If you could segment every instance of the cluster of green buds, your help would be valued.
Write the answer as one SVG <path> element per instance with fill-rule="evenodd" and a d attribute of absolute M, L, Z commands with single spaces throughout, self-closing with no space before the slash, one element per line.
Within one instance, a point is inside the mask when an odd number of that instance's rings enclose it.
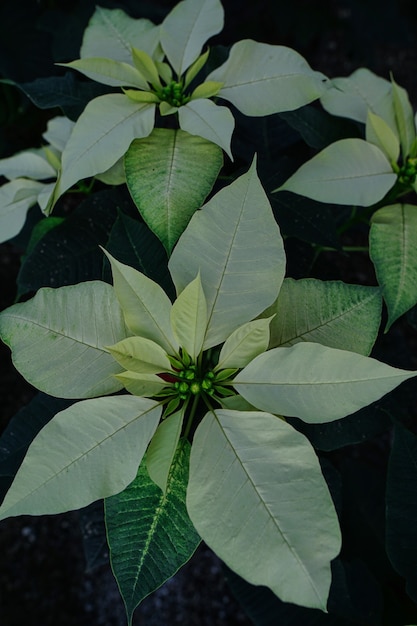
<path fill-rule="evenodd" d="M 185 104 L 191 100 L 191 96 L 185 94 L 183 86 L 181 82 L 172 81 L 165 86 L 159 91 L 158 95 L 161 101 L 165 101 L 173 107 L 179 107 Z"/>
<path fill-rule="evenodd" d="M 407 187 L 413 185 L 416 179 L 417 171 L 417 157 L 412 158 L 408 156 L 405 162 L 399 169 L 398 174 L 398 181 L 403 185 Z"/>

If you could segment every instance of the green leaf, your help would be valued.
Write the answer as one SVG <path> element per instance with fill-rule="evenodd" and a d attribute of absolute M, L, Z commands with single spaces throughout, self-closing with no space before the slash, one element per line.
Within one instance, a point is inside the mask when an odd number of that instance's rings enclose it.
<path fill-rule="evenodd" d="M 111 86 L 118 86 L 116 87 L 128 86 L 146 90 L 149 89 L 146 79 L 137 69 L 130 64 L 112 60 L 107 58 L 87 57 L 89 58 L 80 59 L 64 64 L 62 63 L 58 64 L 78 71 L 92 80 Z"/>
<path fill-rule="evenodd" d="M 126 371 L 120 374 L 116 374 L 115 377 L 127 391 L 133 395 L 143 397 L 153 397 L 167 386 L 166 382 L 156 375 L 144 373 L 142 374 L 130 371 Z"/>
<path fill-rule="evenodd" d="M 185 76 L 184 81 L 184 89 L 186 89 L 198 74 L 204 66 L 208 59 L 210 51 L 208 48 L 203 54 L 196 59 L 188 69 Z M 172 79 L 172 75 L 169 81 L 164 81 L 168 83 Z"/>
<path fill-rule="evenodd" d="M 408 156 L 411 148 L 416 138 L 416 129 L 414 121 L 414 113 L 406 90 L 399 86 L 392 78 L 392 93 L 395 116 L 399 133 L 403 157 Z"/>
<path fill-rule="evenodd" d="M 163 494 L 148 476 L 145 463 L 140 466 L 137 477 L 124 492 L 105 501 L 106 526 L 110 551 L 112 568 L 125 603 L 129 626 L 136 607 L 144 598 L 177 572 L 192 555 L 201 541 L 189 519 L 185 506 L 185 493 L 188 480 L 189 446 L 188 442 L 182 442 L 179 446 L 169 474 L 166 494 Z"/>
<path fill-rule="evenodd" d="M 55 289 L 45 288 L 39 290 L 32 300 L 14 305 L 0 314 L 0 333 L 4 342 L 11 348 L 14 365 L 31 384 L 48 394 L 64 398 L 83 398 L 109 394 L 119 390 L 121 386 L 112 376 L 122 370 L 103 346 L 115 343 L 128 335 L 121 310 L 112 287 L 98 280 Z"/>
<path fill-rule="evenodd" d="M 131 63 L 132 58 L 131 54 L 132 46 L 146 51 L 151 57 L 157 48 L 159 41 L 159 26 L 155 26 L 149 19 L 135 19 L 126 14 L 122 9 L 106 9 L 98 5 L 84 32 L 80 54 L 81 58 L 92 57 L 106 57 L 120 62 Z"/>
<path fill-rule="evenodd" d="M 347 205 L 369 206 L 381 200 L 396 182 L 397 177 L 383 152 L 377 147 L 361 139 L 353 138 L 337 141 L 324 149 L 309 161 L 305 163 L 276 191 L 287 190 L 323 202 Z"/>
<path fill-rule="evenodd" d="M 211 190 L 221 168 L 223 161 L 221 150 L 217 146 L 203 138 L 191 135 L 181 130 L 155 129 L 147 138 L 134 140 L 125 156 L 125 168 L 128 187 L 134 201 L 147 224 L 163 243 L 168 252 L 171 252 L 179 237 L 185 229 L 193 213 L 200 207 Z"/>
<path fill-rule="evenodd" d="M 111 264 L 113 275 L 115 293 L 120 303 L 127 326 L 133 334 L 150 339 L 160 345 L 170 354 L 174 354 L 178 347 L 171 328 L 170 319 L 171 303 L 168 297 L 160 286 L 140 272 L 114 259 L 109 253 L 105 253 Z"/>
<path fill-rule="evenodd" d="M 263 313 L 262 317 L 274 315 L 270 327 L 271 336 L 269 347 L 291 346 L 299 342 L 315 342 L 331 347 L 369 355 L 377 337 L 381 319 L 382 298 L 379 288 L 347 284 L 340 281 L 322 281 L 315 279 L 305 279 L 299 280 L 285 279 L 276 302 Z"/>
<path fill-rule="evenodd" d="M 222 83 L 213 81 L 205 81 L 196 87 L 192 93 L 191 98 L 192 100 L 197 99 L 205 98 L 209 98 L 213 97 L 217 95 L 222 86 Z"/>
<path fill-rule="evenodd" d="M 206 80 L 222 82 L 223 86 L 218 96 L 229 101 L 243 113 L 250 116 L 262 116 L 285 111 L 297 109 L 320 97 L 326 90 L 326 79 L 323 74 L 313 71 L 305 59 L 299 54 L 293 50 L 284 46 L 276 46 L 257 42 L 249 39 L 237 42 L 232 46 L 228 60 L 220 67 L 209 74 Z"/>
<path fill-rule="evenodd" d="M 270 328 L 271 317 L 267 319 L 260 319 L 249 322 L 236 329 L 226 340 L 220 352 L 218 364 L 216 366 L 216 370 L 227 368 L 240 368 L 244 367 L 254 358 L 263 352 L 268 348 L 270 333 L 269 326 Z"/>
<path fill-rule="evenodd" d="M 380 148 L 390 161 L 392 163 L 396 163 L 400 154 L 400 146 L 399 139 L 395 133 L 391 129 L 385 120 L 369 111 L 366 124 L 366 141 L 375 145 Z"/>
<path fill-rule="evenodd" d="M 135 103 L 122 94 L 110 94 L 93 99 L 87 106 L 77 122 L 62 155 L 62 175 L 55 199 L 75 183 L 83 179 L 107 171 L 119 158 L 124 155 L 133 139 L 149 135 L 154 125 L 154 119 L 155 105 Z"/>
<path fill-rule="evenodd" d="M 372 217 L 369 239 L 370 249 L 370 256 L 374 264 L 378 282 L 382 289 L 383 296 L 388 308 L 388 319 L 386 328 L 387 332 L 392 323 L 417 303 L 417 243 L 416 239 L 417 227 L 417 207 L 409 204 L 397 204 L 380 208 Z"/>
<path fill-rule="evenodd" d="M 184 410 L 179 410 L 162 421 L 155 433 L 151 441 L 146 456 L 146 466 L 149 476 L 156 485 L 166 494 L 168 485 L 169 476 L 181 433 L 184 416 Z"/>
<path fill-rule="evenodd" d="M 7 158 L 0 159 L 0 176 L 4 176 L 9 179 L 21 178 L 28 178 L 37 180 L 41 180 L 51 178 L 55 178 L 57 174 L 55 169 L 50 165 L 45 157 L 42 149 L 30 151 L 24 151 Z"/>
<path fill-rule="evenodd" d="M 33 442 L 0 509 L 0 519 L 24 514 L 37 515 L 58 513 L 83 507 L 94 501 L 120 492 L 133 480 L 142 457 L 159 421 L 161 409 L 154 401 L 130 396 L 118 396 L 110 398 L 97 398 L 76 403 L 58 414 L 42 429 Z"/>
<path fill-rule="evenodd" d="M 143 77 L 144 77 L 146 82 L 150 84 L 155 88 L 160 88 L 162 87 L 157 68 L 153 60 L 145 51 L 132 47 L 132 56 L 133 62 L 136 68 Z"/>
<path fill-rule="evenodd" d="M 179 108 L 178 113 L 179 123 L 182 130 L 188 133 L 202 137 L 220 146 L 229 156 L 233 160 L 230 144 L 234 126 L 234 119 L 232 114 L 227 107 L 218 106 L 208 99 L 191 100 L 185 105 Z"/>
<path fill-rule="evenodd" d="M 268 413 L 218 410 L 206 415 L 196 431 L 191 452 L 189 485 L 187 492 L 187 508 L 192 521 L 202 538 L 229 567 L 252 584 L 267 586 L 284 601 L 325 610 L 331 579 L 330 562 L 339 552 L 341 540 L 337 517 L 315 453 L 307 439 L 282 420 Z"/>
<path fill-rule="evenodd" d="M 200 54 L 203 46 L 208 39 L 222 30 L 224 19 L 224 13 L 220 0 L 184 0 L 176 5 L 165 18 L 161 25 L 160 38 L 161 45 L 171 65 L 179 78 Z"/>
<path fill-rule="evenodd" d="M 180 346 L 185 349 L 188 355 L 195 361 L 201 351 L 207 327 L 207 304 L 202 285 L 199 273 L 196 278 L 188 284 L 178 296 L 172 306 L 170 316 L 172 329 L 177 340 Z"/>
<path fill-rule="evenodd" d="M 269 202 L 257 176 L 254 162 L 248 172 L 216 194 L 202 209 L 194 215 L 174 250 L 169 263 L 169 268 L 179 294 L 200 270 L 208 311 L 208 328 L 203 348 L 207 349 L 222 342 L 237 328 L 257 316 L 275 300 L 283 280 L 285 269 L 285 255 L 279 229 L 273 217 Z"/>
<path fill-rule="evenodd" d="M 351 352 L 327 347 L 314 343 L 299 343 L 289 348 L 275 348 L 258 356 L 234 378 L 233 386 L 250 403 L 260 409 L 289 417 L 298 417 L 309 423 L 320 423 L 339 419 L 356 411 L 385 395 L 404 381 L 416 376 L 417 372 L 403 370 L 389 366 L 374 359 Z"/>
<path fill-rule="evenodd" d="M 38 195 L 45 186 L 40 182 L 19 178 L 4 184 L 0 188 L 0 243 L 12 238 L 20 232 L 24 225 L 29 208 L 36 204 Z"/>
<path fill-rule="evenodd" d="M 171 365 L 164 349 L 152 340 L 136 336 L 126 338 L 112 346 L 107 346 L 106 348 L 117 362 L 124 368 L 140 374 L 156 374 L 172 370 Z"/>

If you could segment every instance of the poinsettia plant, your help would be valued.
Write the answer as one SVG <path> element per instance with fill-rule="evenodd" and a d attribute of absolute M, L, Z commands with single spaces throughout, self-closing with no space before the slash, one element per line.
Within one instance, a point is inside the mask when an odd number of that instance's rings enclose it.
<path fill-rule="evenodd" d="M 268 586 L 281 600 L 325 611 L 331 582 L 331 563 L 341 549 L 340 528 L 335 508 L 312 444 L 285 419 L 294 416 L 308 423 L 324 423 L 343 418 L 377 399 L 417 373 L 397 369 L 365 356 L 374 341 L 376 328 L 372 323 L 366 342 L 353 351 L 327 346 L 325 330 L 320 344 L 309 340 L 307 329 L 296 326 L 296 337 L 280 342 L 281 317 L 296 313 L 277 304 L 286 269 L 282 238 L 253 164 L 248 172 L 223 189 L 194 215 L 170 257 L 169 266 L 178 296 L 173 303 L 157 283 L 108 254 L 113 274 L 113 286 L 97 281 L 56 289 L 41 289 L 32 300 L 14 305 L 0 315 L 0 330 L 3 340 L 11 347 L 15 366 L 32 384 L 50 395 L 81 400 L 56 415 L 36 436 L 0 508 L 0 517 L 56 513 L 82 507 L 104 497 L 112 566 L 125 602 L 130 624 L 135 606 L 190 558 L 201 538 L 238 574 L 253 584 Z M 362 306 L 361 321 L 372 311 L 378 326 L 379 308 Z M 348 296 L 343 307 L 353 308 Z M 309 321 L 317 332 L 317 321 Z"/>

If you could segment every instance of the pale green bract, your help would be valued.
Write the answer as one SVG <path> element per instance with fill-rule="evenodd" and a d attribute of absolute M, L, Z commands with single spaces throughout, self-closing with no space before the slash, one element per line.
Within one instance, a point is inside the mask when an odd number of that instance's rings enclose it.
<path fill-rule="evenodd" d="M 198 542 L 196 532 L 235 572 L 253 584 L 267 586 L 284 601 L 325 610 L 331 581 L 330 563 L 340 552 L 341 536 L 336 513 L 313 446 L 280 415 L 296 416 L 308 422 L 328 422 L 349 414 L 375 400 L 415 374 L 391 367 L 357 352 L 368 352 L 379 317 L 375 289 L 362 288 L 359 294 L 333 286 L 322 309 L 317 301 L 307 319 L 280 327 L 275 320 L 276 315 L 291 316 L 297 312 L 281 309 L 290 294 L 276 304 L 286 268 L 282 238 L 253 163 L 249 171 L 216 194 L 191 220 L 174 249 L 169 266 L 178 293 L 173 304 L 157 283 L 107 254 L 113 273 L 114 287 L 97 281 L 53 290 L 41 289 L 33 300 L 13 306 L 0 315 L 0 334 L 11 348 L 16 366 L 34 386 L 46 387 L 49 394 L 84 399 L 54 417 L 35 438 L 0 509 L 0 516 L 53 513 L 86 505 L 100 498 L 116 498 L 105 501 L 113 564 L 130 617 L 144 595 L 167 579 L 190 557 Z M 335 348 L 333 326 L 344 318 L 369 336 L 365 341 L 352 330 L 348 343 L 356 352 Z M 281 336 L 288 345 L 305 335 L 307 341 L 268 350 L 272 322 L 274 339 Z M 162 571 L 152 558 L 161 553 L 172 555 Z M 119 390 L 122 384 L 129 393 L 93 398 Z M 308 286 L 300 286 L 308 309 Z M 168 547 L 167 535 L 179 543 Z M 188 465 L 189 438 L 193 442 Z M 354 296 L 352 305 L 342 302 Z M 139 519 L 135 512 L 148 511 Z"/>

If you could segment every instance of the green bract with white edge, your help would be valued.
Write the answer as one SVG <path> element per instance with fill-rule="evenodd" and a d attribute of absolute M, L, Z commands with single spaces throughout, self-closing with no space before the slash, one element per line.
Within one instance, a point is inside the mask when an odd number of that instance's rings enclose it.
<path fill-rule="evenodd" d="M 0 509 L 0 516 L 53 513 L 83 506 L 99 498 L 119 497 L 106 503 L 106 516 L 112 557 L 130 622 L 134 608 L 154 585 L 158 586 L 191 556 L 198 542 L 190 527 L 237 573 L 255 585 L 267 586 L 284 601 L 325 610 L 331 581 L 331 562 L 340 552 L 341 540 L 337 515 L 317 457 L 307 438 L 292 427 L 281 415 L 296 416 L 308 422 L 326 422 L 339 419 L 374 401 L 416 373 L 393 368 L 360 354 L 326 345 L 326 330 L 342 312 L 357 327 L 368 314 L 366 290 L 354 295 L 356 304 L 343 306 L 343 298 L 350 299 L 350 290 L 331 288 L 332 306 L 319 311 L 321 298 L 315 300 L 315 309 L 305 326 L 293 325 L 296 333 L 308 332 L 315 319 L 321 321 L 320 344 L 308 341 L 270 349 L 270 326 L 276 314 L 295 315 L 293 310 L 275 306 L 285 273 L 285 256 L 281 235 L 253 164 L 248 172 L 220 191 L 193 217 L 174 249 L 169 265 L 178 295 L 173 304 L 159 285 L 106 253 L 113 271 L 113 287 L 97 282 L 41 291 L 33 300 L 13 306 L 0 315 L 0 334 L 13 351 L 16 365 L 34 386 L 43 385 L 45 367 L 52 361 L 60 376 L 50 376 L 48 393 L 83 399 L 55 416 L 35 438 Z M 373 339 L 380 320 L 376 310 L 363 330 Z M 110 303 L 118 320 L 109 328 L 108 310 L 103 312 L 103 301 Z M 88 387 L 78 371 L 80 362 L 88 363 Z M 169 558 L 163 572 L 154 557 L 162 552 Z M 143 553 L 133 549 L 139 532 L 144 534 Z M 136 511 L 143 511 L 148 495 L 152 512 L 138 518 Z M 90 331 L 84 334 L 83 301 Z M 129 394 L 110 395 L 122 385 Z M 178 542 L 178 548 L 166 540 L 167 533 Z M 361 338 L 358 352 L 368 352 Z M 55 308 L 65 302 L 65 315 Z M 83 470 L 95 480 L 83 480 Z M 348 345 L 356 346 L 353 331 Z M 377 294 L 371 289 L 368 297 L 373 301 Z M 26 367 L 28 359 L 37 367 Z M 136 586 L 142 575 L 144 585 Z"/>

